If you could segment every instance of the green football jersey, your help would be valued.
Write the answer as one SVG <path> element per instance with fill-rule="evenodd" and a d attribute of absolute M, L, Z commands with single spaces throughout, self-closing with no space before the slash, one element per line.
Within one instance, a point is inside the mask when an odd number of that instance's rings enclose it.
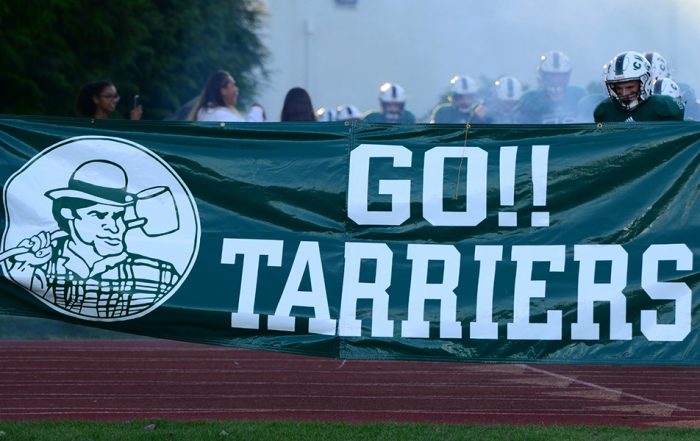
<path fill-rule="evenodd" d="M 486 124 L 491 122 L 491 120 L 486 113 L 486 108 L 480 104 L 482 103 L 476 103 L 468 108 L 466 111 L 462 111 L 456 106 L 450 103 L 444 103 L 435 107 L 431 115 L 430 123 L 447 124 L 464 124 L 468 122 L 475 124 Z"/>
<path fill-rule="evenodd" d="M 608 97 L 597 106 L 594 111 L 594 118 L 595 122 L 620 122 L 663 121 L 682 121 L 684 117 L 684 108 L 682 103 L 669 96 L 663 95 L 652 95 L 632 110 L 626 110 L 615 101 Z"/>

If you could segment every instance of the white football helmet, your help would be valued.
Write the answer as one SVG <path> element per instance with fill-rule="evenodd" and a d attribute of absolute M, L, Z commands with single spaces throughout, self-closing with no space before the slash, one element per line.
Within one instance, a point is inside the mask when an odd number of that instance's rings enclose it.
<path fill-rule="evenodd" d="M 632 110 L 651 95 L 652 81 L 650 70 L 651 65 L 642 54 L 634 51 L 628 51 L 617 54 L 608 64 L 605 81 L 610 97 L 616 101 L 624 108 L 628 110 Z M 634 99 L 629 100 L 624 97 L 619 97 L 614 88 L 616 84 L 628 82 L 634 80 L 639 80 L 639 92 Z"/>
<path fill-rule="evenodd" d="M 473 78 L 463 75 L 455 75 L 450 82 L 450 89 L 448 97 L 448 101 L 452 103 L 460 112 L 469 112 L 478 100 L 478 84 Z"/>
<path fill-rule="evenodd" d="M 514 77 L 504 76 L 495 82 L 497 100 L 513 102 L 519 101 L 523 94 L 521 81 Z"/>
<path fill-rule="evenodd" d="M 379 99 L 381 108 L 381 112 L 387 122 L 394 122 L 399 120 L 404 110 L 406 99 L 406 92 L 401 86 L 395 83 L 387 83 L 381 84 L 380 88 Z"/>
<path fill-rule="evenodd" d="M 460 75 L 456 75 L 451 79 L 450 84 L 450 93 L 452 97 L 460 95 L 476 95 L 478 92 L 478 85 L 476 81 L 472 78 L 468 76 Z"/>
<path fill-rule="evenodd" d="M 336 116 L 338 121 L 354 120 L 358 120 L 362 118 L 362 114 L 356 106 L 352 105 L 341 105 L 336 108 Z"/>
<path fill-rule="evenodd" d="M 653 83 L 652 90 L 652 94 L 657 95 L 665 95 L 670 96 L 677 100 L 677 101 L 682 102 L 682 94 L 680 88 L 675 81 L 670 78 L 657 78 Z"/>
<path fill-rule="evenodd" d="M 390 83 L 388 82 L 381 85 L 380 88 L 379 99 L 381 103 L 386 104 L 396 103 L 399 104 L 404 104 L 406 101 L 406 93 L 404 89 L 399 85 L 395 83 Z"/>
<path fill-rule="evenodd" d="M 540 87 L 549 95 L 552 100 L 558 101 L 563 98 L 570 79 L 572 69 L 570 61 L 567 55 L 560 51 L 550 51 L 541 56 L 539 62 L 537 69 L 537 77 Z"/>
<path fill-rule="evenodd" d="M 651 66 L 650 72 L 652 80 L 659 78 L 671 78 L 670 70 L 668 64 L 666 60 L 662 55 L 657 52 L 645 52 L 644 56 Z"/>
<path fill-rule="evenodd" d="M 316 117 L 317 121 L 322 122 L 329 122 L 336 121 L 337 117 L 336 110 L 331 108 L 322 107 L 318 109 L 317 108 L 316 112 Z"/>
<path fill-rule="evenodd" d="M 572 69 L 570 61 L 567 55 L 560 51 L 551 51 L 541 55 L 538 67 L 538 72 L 551 73 L 570 73 Z"/>

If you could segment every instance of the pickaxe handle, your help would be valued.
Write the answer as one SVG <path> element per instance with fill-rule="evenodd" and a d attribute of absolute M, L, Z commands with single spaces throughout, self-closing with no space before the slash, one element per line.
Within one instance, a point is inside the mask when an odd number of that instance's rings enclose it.
<path fill-rule="evenodd" d="M 4 252 L 0 253 L 0 262 L 5 260 L 16 255 L 28 252 L 31 248 L 21 247 L 18 246 L 4 251 Z M 68 233 L 58 230 L 50 233 L 51 243 L 61 238 L 68 236 Z"/>

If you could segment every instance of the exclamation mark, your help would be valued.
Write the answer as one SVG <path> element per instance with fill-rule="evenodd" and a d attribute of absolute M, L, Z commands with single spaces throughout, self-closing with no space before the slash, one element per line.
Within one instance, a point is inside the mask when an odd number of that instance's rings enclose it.
<path fill-rule="evenodd" d="M 545 207 L 547 203 L 547 181 L 549 145 L 532 145 L 532 171 L 533 193 L 533 207 Z M 531 217 L 531 223 L 533 227 L 545 227 L 549 226 L 549 211 L 533 211 Z"/>
<path fill-rule="evenodd" d="M 515 183 L 515 177 L 516 161 L 518 146 L 503 146 L 500 150 L 499 179 L 500 179 L 500 203 L 502 207 L 513 207 L 514 203 Z M 511 211 L 500 211 L 498 214 L 498 225 L 505 227 L 517 227 L 517 212 Z"/>

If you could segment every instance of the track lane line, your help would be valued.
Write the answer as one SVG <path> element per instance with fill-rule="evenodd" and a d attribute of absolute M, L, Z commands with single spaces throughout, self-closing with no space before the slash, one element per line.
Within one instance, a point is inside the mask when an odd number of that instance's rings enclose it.
<path fill-rule="evenodd" d="M 573 383 L 579 384 L 599 390 L 617 394 L 645 402 L 681 411 L 690 411 L 690 410 L 675 404 L 667 403 L 651 399 L 638 395 L 611 388 L 571 377 L 537 368 L 533 366 L 522 364 L 521 366 L 525 369 L 559 379 L 569 381 Z"/>

